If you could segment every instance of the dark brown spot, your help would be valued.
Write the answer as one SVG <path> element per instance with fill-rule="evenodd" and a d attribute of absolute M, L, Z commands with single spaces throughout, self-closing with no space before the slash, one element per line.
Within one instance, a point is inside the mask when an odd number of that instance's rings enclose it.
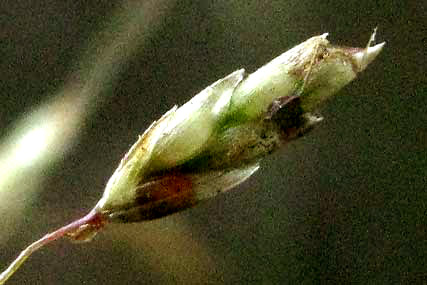
<path fill-rule="evenodd" d="M 305 124 L 305 120 L 303 116 L 303 110 L 301 106 L 301 96 L 284 96 L 275 100 L 270 106 L 265 119 L 273 121 L 283 131 L 287 134 L 301 127 Z"/>
<path fill-rule="evenodd" d="M 188 208 L 194 206 L 196 202 L 191 180 L 185 175 L 178 173 L 168 173 L 142 185 L 136 190 L 136 197 L 134 205 L 126 210 L 114 212 L 110 215 L 111 221 L 130 222 L 137 222 L 145 220 L 150 220 L 162 217 Z"/>

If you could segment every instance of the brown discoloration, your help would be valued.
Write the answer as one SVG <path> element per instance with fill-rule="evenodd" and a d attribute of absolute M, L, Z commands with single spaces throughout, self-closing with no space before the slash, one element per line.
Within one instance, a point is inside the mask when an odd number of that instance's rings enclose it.
<path fill-rule="evenodd" d="M 175 197 L 175 196 L 184 198 L 188 196 L 191 192 L 191 182 L 185 175 L 178 173 L 169 173 L 150 182 L 145 183 L 137 189 L 137 201 L 139 205 L 144 204 L 162 200 L 172 196 Z"/>
<path fill-rule="evenodd" d="M 118 212 L 114 212 L 109 215 L 112 222 L 137 222 L 145 220 L 150 220 L 162 217 L 191 207 L 196 204 L 195 193 L 194 193 L 191 180 L 186 176 L 180 173 L 167 173 L 151 181 L 145 183 L 136 189 L 136 197 L 134 203 L 126 210 L 122 210 Z"/>

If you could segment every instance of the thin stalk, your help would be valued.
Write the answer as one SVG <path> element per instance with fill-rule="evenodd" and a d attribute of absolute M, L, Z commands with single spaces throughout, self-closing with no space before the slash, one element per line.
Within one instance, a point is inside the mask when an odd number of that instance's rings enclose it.
<path fill-rule="evenodd" d="M 91 226 L 97 229 L 101 228 L 103 224 L 103 220 L 100 214 L 92 210 L 90 213 L 83 217 L 67 225 L 62 227 L 55 231 L 47 234 L 40 239 L 34 242 L 24 249 L 14 261 L 10 265 L 7 269 L 0 274 L 0 285 L 3 285 L 19 268 L 25 261 L 29 256 L 42 247 L 51 242 L 63 237 L 67 235 L 74 237 L 73 233 L 86 226 Z"/>

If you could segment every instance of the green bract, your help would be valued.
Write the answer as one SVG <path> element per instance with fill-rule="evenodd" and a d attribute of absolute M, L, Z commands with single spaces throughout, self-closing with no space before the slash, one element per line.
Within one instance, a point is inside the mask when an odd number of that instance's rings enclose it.
<path fill-rule="evenodd" d="M 243 69 L 234 72 L 224 78 L 217 81 L 202 91 L 180 108 L 174 107 L 155 123 L 142 135 L 122 161 L 108 183 L 103 196 L 95 208 L 97 212 L 101 213 L 113 221 L 127 222 L 157 218 L 192 206 L 199 201 L 235 186 L 246 179 L 257 170 L 260 159 L 277 149 L 289 141 L 304 134 L 323 119 L 310 114 L 315 110 L 328 98 L 356 77 L 380 52 L 384 43 L 371 47 L 372 36 L 366 48 L 343 48 L 330 45 L 326 38 L 327 34 L 311 38 L 281 55 L 246 77 Z"/>

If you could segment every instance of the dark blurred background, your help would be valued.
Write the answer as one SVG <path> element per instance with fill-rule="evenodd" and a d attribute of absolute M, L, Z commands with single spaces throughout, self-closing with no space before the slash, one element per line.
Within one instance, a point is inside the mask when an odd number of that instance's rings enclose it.
<path fill-rule="evenodd" d="M 3 270 L 26 245 L 48 232 L 83 215 L 93 207 L 101 196 L 106 182 L 128 149 L 151 123 L 175 104 L 182 104 L 209 84 L 242 67 L 251 72 L 288 49 L 312 36 L 327 32 L 332 43 L 350 46 L 365 46 L 374 27 L 378 26 L 377 42 L 387 41 L 385 49 L 360 77 L 345 88 L 321 111 L 326 120 L 313 132 L 265 160 L 260 170 L 244 184 L 193 209 L 159 220 L 146 223 L 108 226 L 92 243 L 77 245 L 61 239 L 33 255 L 7 284 L 302 284 L 336 283 L 387 284 L 425 284 L 427 263 L 426 228 L 427 127 L 426 40 L 427 30 L 425 2 L 421 1 L 128 1 L 95 1 L 63 0 L 21 1 L 2 0 L 0 4 L 0 181 L 0 265 Z M 13 156 L 21 128 L 38 124 L 33 110 L 46 121 L 54 114 L 56 127 L 50 147 L 34 164 L 13 164 Z M 39 147 L 34 139 L 24 148 L 33 149 Z"/>

